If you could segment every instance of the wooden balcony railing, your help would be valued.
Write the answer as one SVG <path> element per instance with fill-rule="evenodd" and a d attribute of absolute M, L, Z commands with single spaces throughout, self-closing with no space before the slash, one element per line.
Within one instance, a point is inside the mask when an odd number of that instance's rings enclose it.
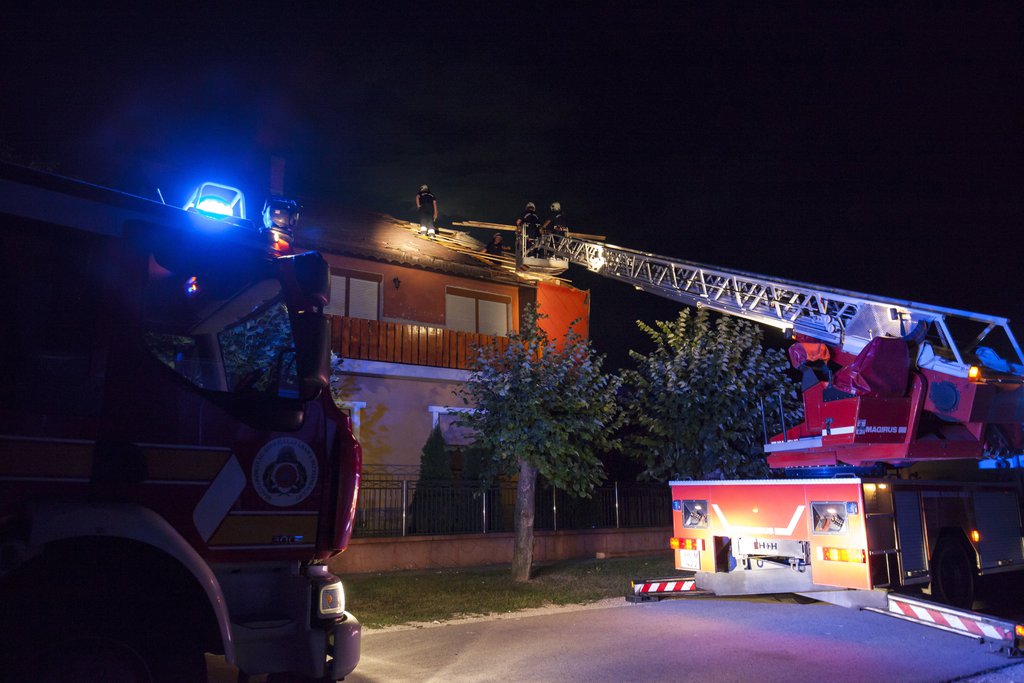
<path fill-rule="evenodd" d="M 497 345 L 499 349 L 507 348 L 508 341 L 507 337 L 450 330 L 407 323 L 396 323 L 337 316 L 331 316 L 331 347 L 335 354 L 343 358 L 400 363 L 455 369 L 469 369 L 474 346 Z"/>

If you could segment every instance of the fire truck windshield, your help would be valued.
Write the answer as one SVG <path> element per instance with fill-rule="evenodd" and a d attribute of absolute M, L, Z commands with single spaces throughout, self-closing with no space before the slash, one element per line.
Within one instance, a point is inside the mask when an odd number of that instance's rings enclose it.
<path fill-rule="evenodd" d="M 270 278 L 249 281 L 232 277 L 210 278 L 209 282 L 197 276 L 182 277 L 153 265 L 145 299 L 143 340 L 147 349 L 156 359 L 200 389 L 229 394 L 244 394 L 283 398 L 298 398 L 295 343 L 289 312 L 279 280 Z"/>

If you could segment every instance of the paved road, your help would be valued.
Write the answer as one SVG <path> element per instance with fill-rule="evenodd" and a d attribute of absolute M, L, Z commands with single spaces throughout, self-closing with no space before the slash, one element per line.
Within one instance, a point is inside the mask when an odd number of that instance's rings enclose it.
<path fill-rule="evenodd" d="M 369 633 L 364 637 L 362 663 L 347 680 L 353 683 L 379 683 L 399 681 L 560 681 L 746 681 L 791 683 L 795 680 L 936 682 L 960 679 L 985 672 L 989 681 L 1024 680 L 1024 667 L 968 639 L 875 614 L 820 603 L 800 604 L 787 600 L 709 598 L 665 601 L 635 605 L 616 600 L 595 609 L 447 625 L 415 630 Z"/>
<path fill-rule="evenodd" d="M 830 683 L 891 681 L 933 683 L 948 681 L 984 683 L 1024 682 L 1024 662 L 1008 659 L 971 640 L 877 614 L 819 603 L 799 604 L 785 597 L 684 599 L 634 605 L 614 599 L 583 610 L 540 612 L 408 629 L 365 632 L 360 666 L 345 680 L 352 683 L 536 681 L 558 683 L 609 681 L 667 682 L 685 680 L 771 683 L 829 679 Z M 217 683 L 234 680 L 224 668 L 210 676 Z"/>

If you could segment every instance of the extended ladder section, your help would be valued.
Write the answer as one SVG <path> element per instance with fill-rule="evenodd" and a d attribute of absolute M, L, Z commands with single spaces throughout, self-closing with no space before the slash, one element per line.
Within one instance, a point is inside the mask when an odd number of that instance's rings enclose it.
<path fill-rule="evenodd" d="M 875 336 L 905 336 L 921 322 L 929 326 L 929 342 L 953 364 L 966 367 L 965 355 L 971 353 L 995 330 L 1003 332 L 1018 362 L 1024 366 L 1024 355 L 1005 318 L 834 289 L 650 254 L 578 238 L 547 234 L 540 237 L 537 248 L 555 258 L 563 258 L 603 276 L 622 281 L 638 289 L 692 306 L 703 307 L 841 346 L 845 351 L 856 354 Z"/>

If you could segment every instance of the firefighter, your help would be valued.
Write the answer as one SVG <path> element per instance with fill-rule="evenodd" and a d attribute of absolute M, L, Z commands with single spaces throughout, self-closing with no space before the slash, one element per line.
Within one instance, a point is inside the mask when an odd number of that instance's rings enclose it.
<path fill-rule="evenodd" d="M 561 207 L 561 203 L 556 201 L 550 204 L 548 216 L 541 228 L 541 234 L 546 234 L 551 233 L 562 237 L 566 237 L 568 233 L 566 219 Z"/>
<path fill-rule="evenodd" d="M 520 233 L 525 236 L 527 248 L 539 237 L 540 233 L 541 220 L 536 212 L 536 205 L 532 202 L 528 202 L 523 212 L 516 220 L 516 225 Z"/>
<path fill-rule="evenodd" d="M 418 233 L 432 237 L 435 235 L 435 224 L 438 214 L 438 203 L 436 197 L 431 193 L 428 185 L 424 184 L 420 186 L 419 192 L 416 196 L 416 205 L 419 217 L 420 228 Z"/>
<path fill-rule="evenodd" d="M 517 227 L 515 252 L 517 269 L 525 270 L 523 260 L 533 247 L 533 244 L 539 236 L 541 221 L 536 212 L 536 205 L 532 202 L 528 202 L 523 213 L 514 221 Z"/>
<path fill-rule="evenodd" d="M 495 233 L 492 237 L 491 241 L 487 244 L 484 250 L 487 253 L 491 255 L 501 255 L 510 248 L 507 245 L 503 243 L 503 238 L 501 233 Z"/>

